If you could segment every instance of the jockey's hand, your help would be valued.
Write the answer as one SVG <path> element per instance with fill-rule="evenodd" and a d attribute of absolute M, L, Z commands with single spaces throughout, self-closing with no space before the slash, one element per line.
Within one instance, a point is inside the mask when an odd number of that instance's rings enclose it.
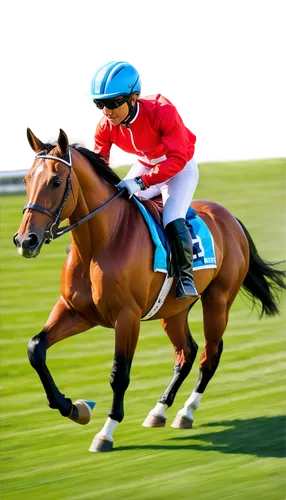
<path fill-rule="evenodd" d="M 146 189 L 146 187 L 140 177 L 137 177 L 133 179 L 127 179 L 120 181 L 120 183 L 116 185 L 117 189 L 119 190 L 124 188 L 128 191 L 129 197 L 130 198 L 138 191 Z"/>

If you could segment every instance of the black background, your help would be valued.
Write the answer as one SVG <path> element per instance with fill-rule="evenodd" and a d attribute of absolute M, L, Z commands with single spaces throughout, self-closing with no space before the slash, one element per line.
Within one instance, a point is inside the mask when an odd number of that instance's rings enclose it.
<path fill-rule="evenodd" d="M 286 110 L 282 106 L 282 79 L 277 77 L 272 73 L 265 75 L 253 65 L 247 66 L 242 61 L 232 69 L 223 67 L 219 60 L 213 60 L 213 66 L 208 62 L 207 68 L 193 56 L 194 60 L 185 56 L 175 58 L 168 55 L 160 55 L 155 58 L 146 56 L 136 56 L 137 64 L 144 64 L 144 84 L 146 88 L 167 88 L 169 96 L 176 96 L 177 103 L 183 103 L 185 112 L 192 112 L 192 127 L 200 129 L 200 151 L 249 152 L 269 151 L 282 152 L 286 150 L 285 128 L 282 121 Z M 96 56 L 76 57 L 73 62 L 65 63 L 54 61 L 45 66 L 26 68 L 21 82 L 12 83 L 12 111 L 9 116 L 9 122 L 13 133 L 8 137 L 9 159 L 23 158 L 23 150 L 28 151 L 23 139 L 24 125 L 31 122 L 34 129 L 42 136 L 55 135 L 58 128 L 63 127 L 73 136 L 88 136 L 88 120 L 96 119 L 96 113 L 88 113 L 88 106 L 80 103 L 80 88 L 86 88 L 88 84 L 88 63 L 95 62 Z"/>

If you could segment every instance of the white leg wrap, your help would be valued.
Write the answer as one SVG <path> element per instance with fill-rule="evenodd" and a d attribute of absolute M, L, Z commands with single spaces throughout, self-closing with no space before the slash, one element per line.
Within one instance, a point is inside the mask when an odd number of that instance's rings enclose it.
<path fill-rule="evenodd" d="M 159 416 L 165 419 L 166 421 L 167 417 L 167 416 L 165 412 L 167 410 L 168 406 L 167 404 L 160 403 L 158 402 L 154 408 L 150 411 L 150 414 L 155 416 Z"/>
<path fill-rule="evenodd" d="M 107 440 L 113 443 L 114 441 L 112 436 L 115 429 L 119 423 L 119 422 L 108 417 L 103 427 L 99 433 L 97 434 L 96 434 L 95 438 L 99 438 L 102 439 Z"/>
<path fill-rule="evenodd" d="M 193 416 L 193 412 L 198 408 L 202 396 L 203 395 L 199 393 L 194 391 L 185 403 L 184 408 L 179 411 L 178 414 L 191 420 L 194 420 Z"/>

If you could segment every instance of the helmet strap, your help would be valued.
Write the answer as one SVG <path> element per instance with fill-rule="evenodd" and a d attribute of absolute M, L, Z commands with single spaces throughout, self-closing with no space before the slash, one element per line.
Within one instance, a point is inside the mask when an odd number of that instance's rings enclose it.
<path fill-rule="evenodd" d="M 129 125 L 131 121 L 132 121 L 136 114 L 137 110 L 137 100 L 134 106 L 131 105 L 130 101 L 127 101 L 128 106 L 129 110 L 129 112 L 127 116 L 120 124 L 125 126 L 125 127 L 129 128 Z"/>

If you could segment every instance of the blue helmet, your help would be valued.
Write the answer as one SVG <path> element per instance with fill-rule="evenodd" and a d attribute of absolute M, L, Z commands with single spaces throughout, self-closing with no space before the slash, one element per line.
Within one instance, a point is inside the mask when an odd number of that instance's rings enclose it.
<path fill-rule="evenodd" d="M 139 73 L 132 65 L 125 61 L 112 61 L 100 67 L 93 76 L 91 84 L 91 95 L 92 99 L 108 99 L 117 97 L 123 95 L 129 95 L 133 93 L 141 93 L 141 81 Z"/>

